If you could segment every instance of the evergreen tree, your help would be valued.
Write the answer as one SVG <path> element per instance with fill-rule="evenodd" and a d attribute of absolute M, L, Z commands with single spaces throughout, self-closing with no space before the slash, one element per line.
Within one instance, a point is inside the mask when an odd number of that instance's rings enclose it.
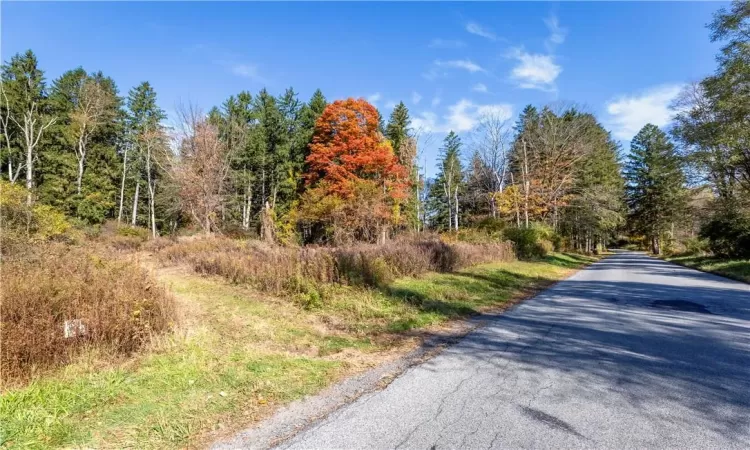
<path fill-rule="evenodd" d="M 120 165 L 117 149 L 122 133 L 122 119 L 121 100 L 117 95 L 117 88 L 113 80 L 101 73 L 87 74 L 81 67 L 65 73 L 53 83 L 49 98 L 51 111 L 57 117 L 51 133 L 52 138 L 46 141 L 41 156 L 38 177 L 38 193 L 40 201 L 53 205 L 71 215 L 92 223 L 99 223 L 112 216 L 117 200 Z"/>
<path fill-rule="evenodd" d="M 570 237 L 574 249 L 590 253 L 607 242 L 624 222 L 624 181 L 622 177 L 619 155 L 619 146 L 602 127 L 598 132 L 597 141 L 587 157 L 579 164 L 575 174 L 575 179 L 568 202 L 563 212 L 561 232 Z"/>
<path fill-rule="evenodd" d="M 50 113 L 43 70 L 39 69 L 36 57 L 32 51 L 28 50 L 23 54 L 15 54 L 8 63 L 3 65 L 1 79 L 2 95 L 0 95 L 3 107 L 3 133 L 7 138 L 3 161 L 12 182 L 16 181 L 22 167 L 26 174 L 27 204 L 31 204 L 33 200 L 32 191 L 35 185 L 34 164 L 38 157 L 38 148 L 46 131 L 53 125 L 55 120 Z"/>
<path fill-rule="evenodd" d="M 660 254 L 662 238 L 674 225 L 684 211 L 686 198 L 684 185 L 685 177 L 681 167 L 680 159 L 666 134 L 654 125 L 647 123 L 631 141 L 631 151 L 625 167 L 627 201 L 630 211 L 629 220 L 635 231 L 645 236 L 650 242 L 653 253 Z"/>
<path fill-rule="evenodd" d="M 407 139 L 410 135 L 411 131 L 410 127 L 411 121 L 408 110 L 404 103 L 400 102 L 394 109 L 391 114 L 385 130 L 385 135 L 391 142 L 393 149 L 399 157 L 403 145 L 405 145 Z"/>
<path fill-rule="evenodd" d="M 157 181 L 164 176 L 156 159 L 163 150 L 166 144 L 166 138 L 165 131 L 161 123 L 166 117 L 164 111 L 156 103 L 156 93 L 148 82 L 144 82 L 130 90 L 127 101 L 127 148 L 131 154 L 127 156 L 123 155 L 124 160 L 120 200 L 120 211 L 124 208 L 125 181 L 128 177 L 132 177 L 134 185 L 133 198 L 131 213 L 131 225 L 138 225 L 138 214 L 142 204 L 141 189 L 146 188 L 147 208 L 148 213 L 146 223 L 151 226 L 152 236 L 156 235 L 157 222 L 156 205 L 158 201 L 156 187 Z M 163 205 L 167 208 L 172 202 L 164 200 Z M 165 220 L 165 214 L 160 214 L 161 221 Z"/>
<path fill-rule="evenodd" d="M 464 190 L 464 173 L 461 161 L 461 141 L 457 134 L 452 131 L 445 137 L 440 153 L 440 161 L 438 167 L 439 172 L 431 184 L 429 193 L 427 206 L 430 211 L 430 215 L 432 226 L 437 229 L 458 230 L 460 224 L 459 219 L 461 212 L 461 201 Z"/>
<path fill-rule="evenodd" d="M 404 103 L 400 102 L 394 109 L 385 128 L 385 136 L 391 143 L 395 153 L 398 158 L 400 163 L 406 168 L 409 173 L 409 180 L 411 187 L 409 191 L 409 195 L 402 205 L 403 216 L 405 217 L 405 225 L 418 231 L 420 224 L 418 214 L 419 208 L 417 195 L 419 178 L 417 160 L 417 144 L 416 139 L 412 136 L 411 121 L 408 110 Z"/>

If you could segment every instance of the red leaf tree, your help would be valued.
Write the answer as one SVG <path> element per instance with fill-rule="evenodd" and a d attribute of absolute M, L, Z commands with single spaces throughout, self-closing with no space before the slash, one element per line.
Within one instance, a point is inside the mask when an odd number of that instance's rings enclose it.
<path fill-rule="evenodd" d="M 377 110 L 365 99 L 350 99 L 340 100 L 328 105 L 317 121 L 309 155 L 306 160 L 308 170 L 305 176 L 308 189 L 302 200 L 301 216 L 311 222 L 322 222 L 325 226 L 325 235 L 338 243 L 355 240 L 382 241 L 387 237 L 389 229 L 400 221 L 400 203 L 408 194 L 408 170 L 400 164 L 391 146 L 378 129 L 379 117 Z"/>

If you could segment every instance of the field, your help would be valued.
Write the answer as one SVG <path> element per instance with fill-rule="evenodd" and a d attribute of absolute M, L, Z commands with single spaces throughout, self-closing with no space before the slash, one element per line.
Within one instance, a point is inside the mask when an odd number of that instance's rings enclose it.
<path fill-rule="evenodd" d="M 378 288 L 328 284 L 319 285 L 315 295 L 276 294 L 217 276 L 199 276 L 187 265 L 163 265 L 150 256 L 138 256 L 140 264 L 150 267 L 152 274 L 174 294 L 177 314 L 176 325 L 172 332 L 156 335 L 148 345 L 128 357 L 107 355 L 95 348 L 77 355 L 70 364 L 39 377 L 29 384 L 7 388 L 0 399 L 0 445 L 13 448 L 98 447 L 176 448 L 197 446 L 268 416 L 280 405 L 318 391 L 336 381 L 404 353 L 420 344 L 421 337 L 452 319 L 459 319 L 484 310 L 501 308 L 567 275 L 591 260 L 580 256 L 553 254 L 544 259 L 530 262 L 516 261 L 481 264 L 449 273 L 429 273 L 416 277 L 400 277 Z"/>

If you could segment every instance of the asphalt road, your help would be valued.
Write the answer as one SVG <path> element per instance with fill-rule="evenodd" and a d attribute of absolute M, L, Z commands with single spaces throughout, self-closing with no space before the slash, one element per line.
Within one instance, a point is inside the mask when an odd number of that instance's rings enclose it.
<path fill-rule="evenodd" d="M 489 317 L 489 323 L 428 362 L 410 369 L 380 392 L 365 395 L 279 446 L 285 449 L 370 449 L 609 448 L 750 448 L 750 286 L 671 264 L 636 253 L 620 253 L 595 264 L 505 314 Z"/>

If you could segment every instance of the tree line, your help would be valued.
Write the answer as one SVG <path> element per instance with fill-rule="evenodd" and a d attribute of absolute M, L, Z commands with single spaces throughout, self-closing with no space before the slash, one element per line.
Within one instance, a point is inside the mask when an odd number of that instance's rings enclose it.
<path fill-rule="evenodd" d="M 628 223 L 630 233 L 646 237 L 654 253 L 660 253 L 663 246 L 681 245 L 692 252 L 710 251 L 719 256 L 749 258 L 750 254 L 750 131 L 750 116 L 750 1 L 734 1 L 729 9 L 719 9 L 709 27 L 712 41 L 724 43 L 717 57 L 718 66 L 715 73 L 698 82 L 688 84 L 672 104 L 674 115 L 669 135 L 653 126 L 645 127 L 633 140 L 631 154 L 624 173 L 627 179 L 627 196 L 630 214 Z"/>
<path fill-rule="evenodd" d="M 96 224 L 111 218 L 123 224 L 148 228 L 152 236 L 173 233 L 187 226 L 210 232 L 253 235 L 272 242 L 319 242 L 382 241 L 404 231 L 457 230 L 494 220 L 525 228 L 541 221 L 570 237 L 576 246 L 587 250 L 613 233 L 623 221 L 619 147 L 592 115 L 577 110 L 527 107 L 514 125 L 490 113 L 465 141 L 452 131 L 444 139 L 435 177 L 428 179 L 419 164 L 420 131 L 412 128 L 408 108 L 399 102 L 385 122 L 377 109 L 364 100 L 348 99 L 329 103 L 319 89 L 306 103 L 291 88 L 276 97 L 264 89 L 254 95 L 245 90 L 206 112 L 190 106 L 180 108 L 177 126 L 167 127 L 153 87 L 146 81 L 121 96 L 114 81 L 100 72 L 88 73 L 81 67 L 67 72 L 48 84 L 33 52 L 14 55 L 2 68 L 2 131 L 4 145 L 0 159 L 5 179 L 14 184 L 25 178 L 29 202 L 49 204 L 82 222 Z"/>
<path fill-rule="evenodd" d="M 544 229 L 558 244 L 590 252 L 624 232 L 659 253 L 679 240 L 707 238 L 715 254 L 735 254 L 749 236 L 750 153 L 747 149 L 748 85 L 747 2 L 735 2 L 729 11 L 719 10 L 711 27 L 713 40 L 727 41 L 717 59 L 719 66 L 715 74 L 686 88 L 675 104 L 674 124 L 668 132 L 647 124 L 634 138 L 625 159 L 618 144 L 593 115 L 571 105 L 527 106 L 512 124 L 499 114 L 485 114 L 473 132 L 460 136 L 451 130 L 442 142 L 434 176 L 428 178 L 420 161 L 426 132 L 412 127 L 408 108 L 401 101 L 385 121 L 377 109 L 361 98 L 328 102 L 320 89 L 304 102 L 291 87 L 276 97 L 264 89 L 254 95 L 244 90 L 206 112 L 189 105 L 179 108 L 176 126 L 167 126 L 153 87 L 146 81 L 121 96 L 114 81 L 100 72 L 72 69 L 48 84 L 32 51 L 15 55 L 3 65 L 0 92 L 1 171 L 8 183 L 26 183 L 29 203 L 49 204 L 82 223 L 97 224 L 107 220 L 147 228 L 153 237 L 190 229 L 258 238 L 277 243 L 314 243 L 383 242 L 400 233 L 430 230 L 458 233 L 466 229 Z"/>

